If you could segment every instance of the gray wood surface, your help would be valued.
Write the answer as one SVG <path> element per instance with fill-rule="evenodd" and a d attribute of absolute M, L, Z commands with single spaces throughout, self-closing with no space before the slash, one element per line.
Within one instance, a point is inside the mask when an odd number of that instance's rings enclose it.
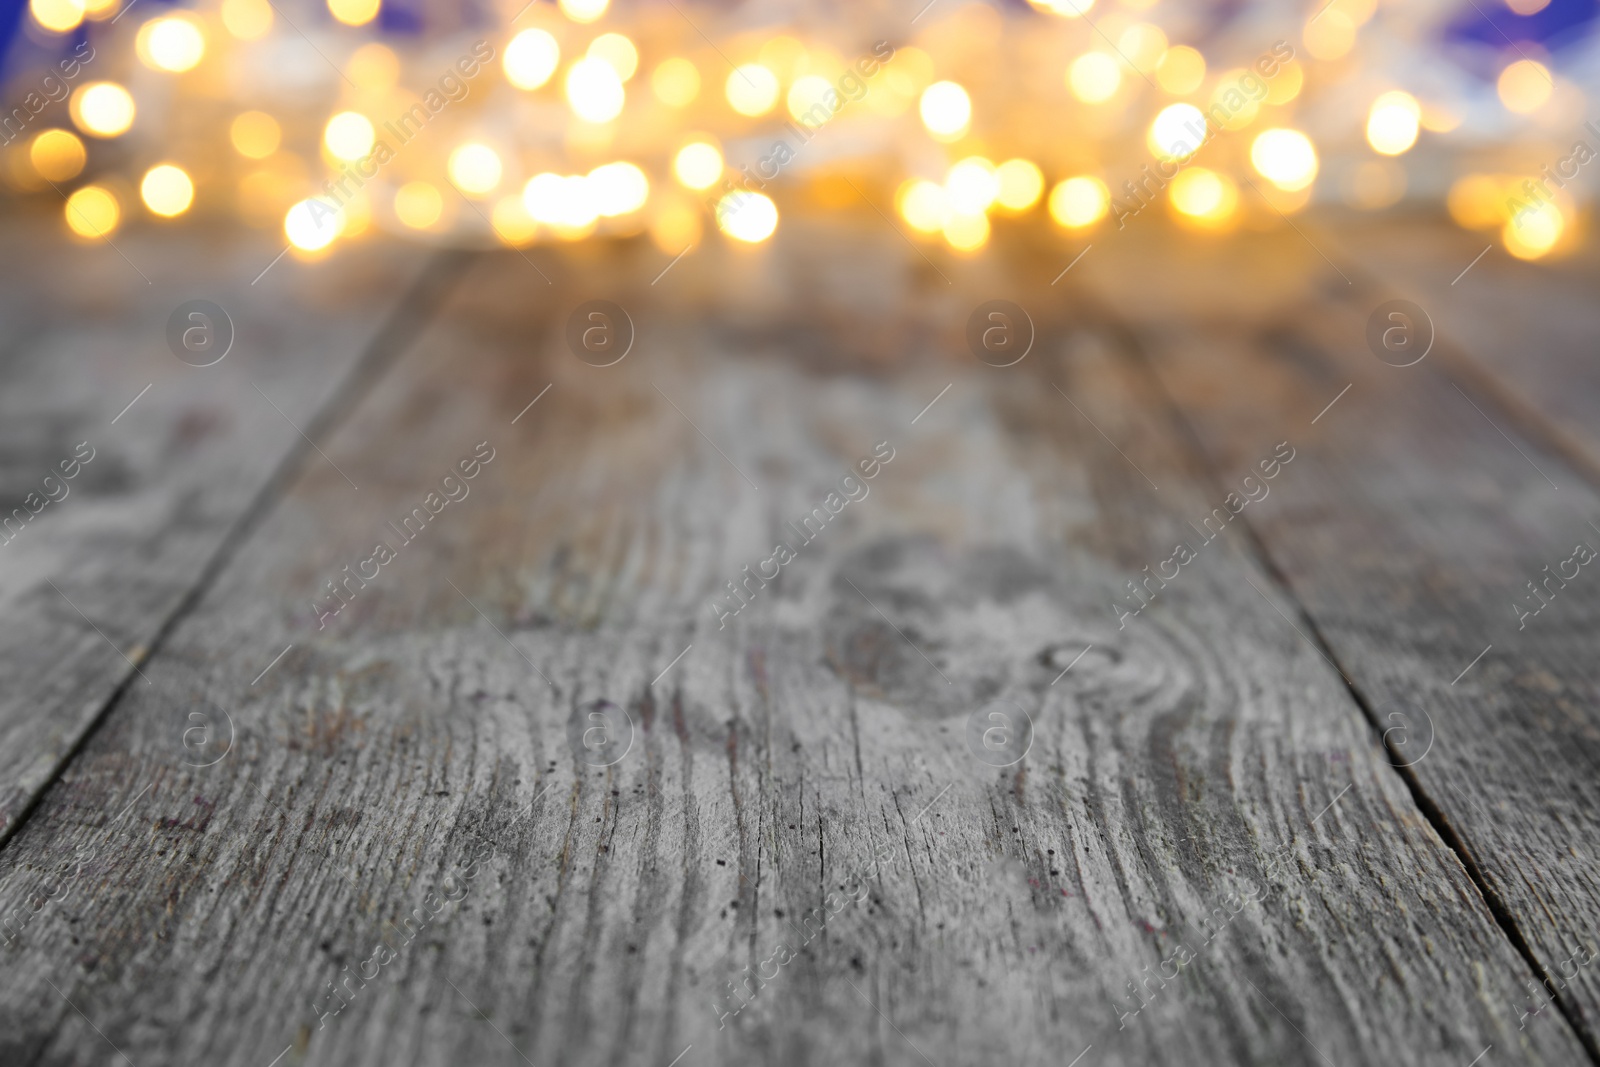
<path fill-rule="evenodd" d="M 1124 628 L 1112 606 L 1222 499 L 1234 471 L 1215 478 L 1113 321 L 1049 281 L 1060 264 L 998 255 L 930 270 L 864 216 L 828 239 L 739 254 L 708 245 L 652 286 L 666 259 L 638 244 L 541 261 L 553 287 L 515 254 L 484 256 L 407 354 L 322 444 L 332 465 L 302 451 L 297 474 L 152 658 L 0 854 L 0 910 L 60 887 L 0 948 L 0 1059 L 7 1063 L 433 1064 L 1034 1063 L 1429 1063 L 1584 1061 L 1579 1035 L 1559 1012 L 1522 1027 L 1533 971 L 1410 789 L 1339 673 L 1288 622 L 1304 618 L 1248 536 L 1217 537 Z M 882 441 L 895 456 L 723 629 L 709 604 Z M 327 583 L 364 558 L 483 441 L 495 457 L 323 627 Z M 971 308 L 998 295 L 1033 308 L 1040 336 L 1028 360 L 1006 370 L 978 365 L 962 340 Z M 625 305 L 639 334 L 627 360 L 597 369 L 565 350 L 566 314 L 596 296 Z M 1028 756 L 1007 769 L 982 764 L 967 743 L 969 717 L 999 699 L 1021 706 L 1035 728 Z M 1327 465 L 1299 425 L 1255 434 L 1228 462 L 1295 448 L 1263 510 Z M 600 698 L 632 718 L 632 747 L 609 768 L 583 764 L 570 740 Z M 1237 421 L 1223 378 L 1187 397 Z M 767 981 L 736 1016 L 728 989 L 749 969 Z M 369 961 L 336 1016 L 328 984 Z M 1299 394 L 1254 397 L 1300 415 Z M 290 642 L 296 647 L 253 686 L 260 667 Z"/>
<path fill-rule="evenodd" d="M 1306 225 L 1303 230 L 1221 244 L 1177 243 L 1153 257 L 1147 244 L 1106 242 L 1086 280 L 1134 326 L 1171 400 L 1227 483 L 1246 474 L 1266 441 L 1284 436 L 1304 444 L 1302 457 L 1269 498 L 1240 517 L 1303 607 L 1298 640 L 1321 644 L 1352 683 L 1376 729 L 1414 746 L 1396 756 L 1432 819 L 1462 852 L 1510 938 L 1536 963 L 1546 989 L 1527 995 L 1528 1031 L 1573 1020 L 1593 1055 L 1600 1026 L 1600 892 L 1595 853 L 1600 752 L 1594 568 L 1565 562 L 1579 543 L 1600 549 L 1600 505 L 1583 463 L 1573 466 L 1553 424 L 1526 431 L 1539 412 L 1518 406 L 1501 374 L 1548 394 L 1580 353 L 1565 349 L 1555 326 L 1514 352 L 1494 350 L 1460 308 L 1444 311 L 1439 293 L 1384 289 L 1339 250 L 1360 247 L 1364 231 Z M 1439 336 L 1433 352 L 1413 367 L 1388 366 L 1370 351 L 1364 332 L 1372 310 L 1396 295 L 1432 303 Z M 1572 308 L 1571 321 L 1582 323 L 1592 310 L 1536 291 L 1551 269 L 1528 266 L 1528 277 L 1503 280 L 1546 308 Z M 1553 578 L 1546 605 L 1525 583 L 1544 583 L 1547 566 L 1577 573 L 1570 581 Z M 1452 340 L 1456 330 L 1501 364 L 1474 363 Z M 1587 378 L 1574 374 L 1567 388 L 1583 396 Z M 1593 402 L 1568 401 L 1563 418 Z M 1522 320 L 1503 307 L 1506 331 Z M 1454 235 L 1437 241 L 1441 251 L 1460 244 Z M 1348 286 L 1324 254 L 1352 275 Z M 1486 257 L 1477 269 L 1504 267 Z"/>
<path fill-rule="evenodd" d="M 0 598 L 7 622 L 0 630 L 0 673 L 8 682 L 0 696 L 0 841 L 6 836 L 121 686 L 149 684 L 138 672 L 171 618 L 227 545 L 288 455 L 307 446 L 296 427 L 310 434 L 380 326 L 420 275 L 424 252 L 376 245 L 313 267 L 287 257 L 262 274 L 282 248 L 273 234 L 150 231 L 117 237 L 115 247 L 74 245 L 62 239 L 55 220 L 24 222 L 13 216 L 0 231 L 5 332 L 0 360 L 0 518 L 12 519 L 0 539 Z M 167 347 L 167 319 L 180 304 L 196 298 L 219 303 L 233 319 L 236 343 L 221 363 L 203 369 L 180 361 Z M 93 457 L 68 481 L 59 467 L 75 455 Z"/>

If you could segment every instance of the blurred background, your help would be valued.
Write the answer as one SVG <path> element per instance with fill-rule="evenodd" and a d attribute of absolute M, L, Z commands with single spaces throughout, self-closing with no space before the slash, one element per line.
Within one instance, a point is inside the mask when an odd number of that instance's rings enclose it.
<path fill-rule="evenodd" d="M 1587 107 L 1600 82 L 1595 43 L 1596 0 L 986 0 L 792 4 L 690 0 L 195 0 L 6 0 L 0 7 L 0 181 L 15 210 L 58 220 L 61 241 L 112 242 L 125 230 L 233 222 L 276 232 L 295 257 L 322 261 L 381 232 L 421 243 L 474 247 L 591 241 L 645 235 L 669 257 L 709 240 L 759 245 L 796 220 L 867 201 L 921 249 L 976 256 L 1006 226 L 1050 233 L 1068 256 L 1099 232 L 1147 224 L 1151 215 L 1206 233 L 1286 226 L 1296 213 L 1329 203 L 1364 212 L 1438 211 L 1525 259 L 1565 256 L 1586 242 L 1597 134 Z"/>

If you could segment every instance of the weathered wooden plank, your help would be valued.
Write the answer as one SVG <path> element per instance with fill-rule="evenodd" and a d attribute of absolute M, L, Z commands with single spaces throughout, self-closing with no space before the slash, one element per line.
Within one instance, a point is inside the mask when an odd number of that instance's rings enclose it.
<path fill-rule="evenodd" d="M 1595 865 L 1600 737 L 1595 644 L 1600 625 L 1584 586 L 1590 571 L 1574 562 L 1568 580 L 1545 578 L 1582 543 L 1600 547 L 1594 522 L 1600 503 L 1582 475 L 1497 403 L 1503 394 L 1447 373 L 1465 361 L 1451 350 L 1443 313 L 1434 352 L 1411 367 L 1393 353 L 1381 362 L 1364 337 L 1369 317 L 1394 294 L 1369 287 L 1357 270 L 1347 286 L 1308 243 L 1326 232 L 1306 224 L 1305 231 L 1225 245 L 1182 243 L 1156 259 L 1141 236 L 1100 245 L 1094 270 L 1083 276 L 1134 322 L 1170 395 L 1228 480 L 1246 473 L 1263 441 L 1285 435 L 1304 445 L 1293 476 L 1281 479 L 1271 502 L 1245 509 L 1246 525 L 1310 615 L 1306 638 L 1325 642 L 1366 703 L 1375 728 L 1412 741 L 1407 773 L 1457 844 L 1514 938 L 1521 939 L 1592 1050 L 1600 1027 L 1600 978 L 1589 964 L 1600 941 L 1600 890 Z M 1525 995 L 1531 1032 L 1561 1017 L 1543 991 Z"/>
<path fill-rule="evenodd" d="M 135 1062 L 288 1063 L 924 1063 L 1467 1063 L 1491 1042 L 1519 1062 L 1575 1063 L 1583 1052 L 1560 1018 L 1518 1032 L 1525 966 L 1395 773 L 1333 670 L 1281 622 L 1294 609 L 1235 540 L 1220 538 L 1125 629 L 1109 607 L 1216 501 L 1158 404 L 1103 335 L 1050 312 L 1047 265 L 1023 282 L 989 264 L 945 265 L 965 293 L 1015 292 L 1040 315 L 1037 350 L 1015 368 L 982 367 L 960 349 L 969 307 L 864 220 L 855 235 L 720 264 L 703 248 L 652 288 L 664 259 L 638 246 L 567 260 L 552 291 L 513 256 L 489 260 L 324 449 L 363 489 L 314 461 L 146 667 L 154 686 L 131 688 L 0 857 L 7 906 L 56 878 L 64 891 L 17 930 L 0 973 L 3 1059 L 25 1065 L 105 1056 L 112 1041 Z M 708 603 L 829 494 L 882 441 L 894 456 L 825 523 L 723 629 Z M 628 306 L 639 336 L 627 360 L 604 370 L 577 361 L 559 339 L 569 308 L 597 295 Z M 981 763 L 967 743 L 969 718 L 993 699 L 1020 703 L 1035 726 L 1030 754 L 1009 769 Z M 632 716 L 632 748 L 607 768 L 579 761 L 588 703 L 600 698 Z M 393 531 L 483 441 L 494 454 L 412 541 Z M 398 551 L 327 625 L 327 581 L 359 567 L 381 537 Z M 211 738 L 183 733 L 211 704 L 228 712 Z M 255 687 L 258 665 L 290 641 L 297 646 Z M 874 342 L 921 337 L 900 358 Z"/>
<path fill-rule="evenodd" d="M 117 236 L 115 248 L 64 243 L 57 227 L 12 220 L 1 232 L 7 335 L 0 365 L 0 520 L 0 599 L 8 622 L 0 631 L 0 673 L 8 682 L 0 696 L 0 839 L 4 839 L 120 685 L 146 683 L 137 666 L 280 465 L 317 427 L 313 423 L 422 267 L 423 254 L 391 247 L 358 249 L 329 262 L 305 267 L 289 256 L 261 275 L 283 248 L 269 235 L 154 230 Z M 209 299 L 230 315 L 236 339 L 224 359 L 204 369 L 178 359 L 167 343 L 168 320 L 180 303 Z"/>

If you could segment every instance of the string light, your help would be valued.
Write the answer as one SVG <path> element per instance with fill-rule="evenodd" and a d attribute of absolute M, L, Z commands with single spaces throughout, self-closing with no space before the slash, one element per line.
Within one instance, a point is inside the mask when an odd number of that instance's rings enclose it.
<path fill-rule="evenodd" d="M 112 82 L 93 82 L 82 86 L 74 92 L 69 102 L 69 112 L 75 124 L 84 132 L 104 139 L 118 136 L 130 129 L 135 117 L 135 105 L 132 97 L 124 87 Z"/>
<path fill-rule="evenodd" d="M 752 117 L 763 115 L 772 109 L 776 102 L 779 91 L 779 83 L 772 71 L 760 64 L 746 64 L 730 72 L 725 83 L 725 96 L 730 106 L 740 114 Z"/>
<path fill-rule="evenodd" d="M 135 50 L 142 62 L 151 68 L 174 73 L 188 71 L 198 64 L 205 51 L 205 42 L 201 29 L 188 17 L 182 14 L 152 19 L 142 25 L 135 39 Z"/>
<path fill-rule="evenodd" d="M 1373 149 L 1381 154 L 1392 156 L 1403 154 L 1415 144 L 1418 135 L 1421 109 L 1414 97 L 1402 91 L 1391 91 L 1378 96 L 1370 109 L 1366 131 L 1367 140 Z"/>
<path fill-rule="evenodd" d="M 570 107 L 577 116 L 590 123 L 607 123 L 619 115 L 625 102 L 625 92 L 622 81 L 613 67 L 602 59 L 584 56 L 569 68 L 565 84 L 566 96 Z"/>
<path fill-rule="evenodd" d="M 220 12 L 224 27 L 236 38 L 246 41 L 260 40 L 270 32 L 274 21 L 274 11 L 268 0 L 223 0 Z"/>
<path fill-rule="evenodd" d="M 777 227 L 778 213 L 776 206 L 771 199 L 760 193 L 748 193 L 735 191 L 725 195 L 719 202 L 717 212 L 718 224 L 724 233 L 740 242 L 759 243 L 770 237 Z"/>
<path fill-rule="evenodd" d="M 597 20 L 603 16 L 609 4 L 609 0 L 559 0 L 559 6 L 562 13 L 575 22 L 586 24 Z"/>
<path fill-rule="evenodd" d="M 1292 129 L 1270 129 L 1258 135 L 1252 143 L 1250 154 L 1252 164 L 1259 173 L 1279 188 L 1289 192 L 1306 188 L 1313 182 L 1318 171 L 1318 160 L 1310 139 L 1300 132 Z"/>
<path fill-rule="evenodd" d="M 996 170 L 998 185 L 996 200 L 1001 207 L 1009 211 L 1019 213 L 1031 208 L 1039 199 L 1044 189 L 1044 178 L 1042 170 L 1032 161 L 1020 157 L 1003 162 Z"/>
<path fill-rule="evenodd" d="M 1090 226 L 1104 218 L 1109 209 L 1110 197 L 1109 191 L 1103 182 L 1093 176 L 1074 176 L 1060 183 L 1052 189 L 1048 204 L 1048 210 L 1054 220 L 1065 228 L 1074 229 Z"/>
<path fill-rule="evenodd" d="M 1075 97 L 1086 103 L 1100 103 L 1110 99 L 1121 85 L 1121 68 L 1115 59 L 1097 50 L 1084 54 L 1074 61 L 1068 71 L 1068 84 Z"/>
<path fill-rule="evenodd" d="M 42 132 L 34 138 L 29 147 L 29 159 L 36 172 L 48 181 L 57 182 L 68 180 L 82 171 L 87 157 L 85 148 L 81 140 L 66 130 L 51 129 Z"/>
<path fill-rule="evenodd" d="M 691 104 L 699 94 L 701 83 L 699 72 L 692 62 L 682 57 L 671 57 L 658 65 L 651 74 L 651 88 L 658 100 L 670 107 L 683 108 Z"/>
<path fill-rule="evenodd" d="M 678 181 L 688 188 L 699 190 L 708 188 L 719 180 L 724 170 L 724 162 L 721 153 L 715 145 L 704 141 L 695 141 L 683 146 L 673 158 L 673 172 Z"/>
<path fill-rule="evenodd" d="M 44 29 L 57 33 L 67 33 L 77 28 L 84 19 L 85 11 L 83 0 L 30 0 L 29 9 L 35 20 Z"/>
<path fill-rule="evenodd" d="M 632 78 L 637 69 L 639 58 L 637 49 L 629 38 L 619 33 L 606 33 L 597 38 L 590 44 L 587 55 L 604 60 L 611 65 L 621 81 L 625 83 Z"/>
<path fill-rule="evenodd" d="M 188 174 L 181 168 L 172 164 L 160 164 L 147 171 L 140 185 L 141 198 L 150 212 L 163 217 L 174 217 L 187 211 L 194 199 L 194 185 Z"/>
<path fill-rule="evenodd" d="M 492 147 L 478 142 L 470 142 L 460 145 L 452 151 L 447 167 L 451 181 L 465 193 L 481 196 L 494 190 L 500 183 L 503 170 L 501 159 Z"/>
<path fill-rule="evenodd" d="M 538 89 L 549 81 L 558 65 L 560 57 L 559 44 L 551 34 L 541 29 L 529 29 L 518 34 L 507 44 L 502 62 L 508 81 L 517 88 L 528 90 Z"/>
<path fill-rule="evenodd" d="M 95 185 L 89 185 L 74 191 L 68 198 L 64 208 L 64 217 L 69 228 L 80 237 L 95 239 L 106 237 L 116 229 L 120 220 L 120 206 L 115 196 L 105 188 Z"/>
<path fill-rule="evenodd" d="M 972 109 L 969 95 L 961 85 L 952 81 L 941 81 L 933 84 L 923 91 L 919 104 L 919 112 L 925 127 L 936 138 L 942 140 L 955 140 L 964 134 L 970 125 Z"/>
<path fill-rule="evenodd" d="M 366 157 L 373 149 L 376 138 L 375 130 L 370 120 L 358 112 L 346 111 L 332 116 L 325 127 L 323 141 L 325 147 L 337 159 L 352 161 Z"/>
<path fill-rule="evenodd" d="M 380 7 L 380 0 L 327 0 L 328 10 L 337 21 L 350 26 L 362 26 L 372 21 L 378 14 Z"/>
<path fill-rule="evenodd" d="M 269 114 L 259 111 L 247 111 L 237 116 L 230 126 L 230 140 L 237 152 L 249 159 L 264 159 L 276 152 L 281 142 L 281 129 L 276 120 Z"/>

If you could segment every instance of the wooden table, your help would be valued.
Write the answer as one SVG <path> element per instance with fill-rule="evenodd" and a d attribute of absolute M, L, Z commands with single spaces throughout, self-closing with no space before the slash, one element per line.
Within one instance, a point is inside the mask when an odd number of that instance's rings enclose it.
<path fill-rule="evenodd" d="M 753 252 L 709 242 L 674 264 L 644 242 L 465 254 L 373 241 L 317 265 L 277 262 L 273 235 L 179 227 L 123 233 L 115 248 L 66 246 L 53 227 L 14 215 L 0 225 L 0 446 L 6 505 L 28 512 L 84 443 L 94 456 L 0 548 L 0 1064 L 285 1065 L 1200 1064 L 1600 1064 L 1599 578 L 1576 546 L 1600 546 L 1600 317 L 1595 256 L 1528 265 L 1432 219 L 1310 216 L 1267 233 L 1185 237 L 1154 216 L 1078 239 L 1018 226 L 977 258 L 918 251 L 866 209 L 785 228 Z M 199 369 L 168 351 L 167 318 L 193 298 L 224 306 L 237 334 L 227 359 Z M 1013 301 L 1032 319 L 1033 345 L 1015 366 L 968 349 L 969 317 L 985 300 Z M 568 345 L 570 315 L 595 298 L 626 309 L 634 343 L 614 366 Z M 1420 363 L 1368 345 L 1369 320 L 1394 297 L 1420 304 L 1437 335 Z"/>

